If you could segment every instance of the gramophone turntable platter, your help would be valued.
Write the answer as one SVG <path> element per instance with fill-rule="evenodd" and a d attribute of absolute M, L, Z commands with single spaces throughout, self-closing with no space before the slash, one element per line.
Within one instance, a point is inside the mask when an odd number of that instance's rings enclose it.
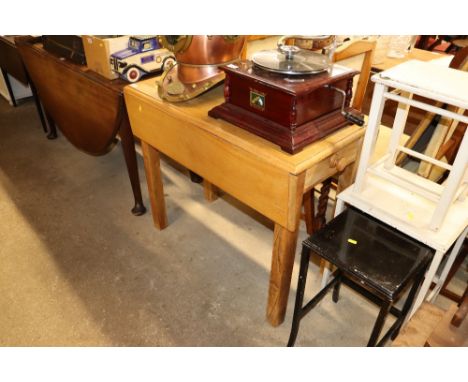
<path fill-rule="evenodd" d="M 330 65 L 326 56 L 312 52 L 306 51 L 300 51 L 288 58 L 289 56 L 277 50 L 269 50 L 267 51 L 261 51 L 254 54 L 252 60 L 255 65 L 256 66 L 265 70 L 288 75 L 303 75 L 316 74 L 327 71 Z"/>
<path fill-rule="evenodd" d="M 311 75 L 321 73 L 330 69 L 331 65 L 331 55 L 334 50 L 334 40 L 333 36 L 283 36 L 278 42 L 276 50 L 266 50 L 255 53 L 252 57 L 253 64 L 260 68 L 277 73 L 288 75 Z M 317 47 L 316 51 L 301 48 L 295 45 L 286 45 L 288 38 L 293 38 L 294 41 L 303 42 L 309 41 L 311 43 L 310 47 Z"/>

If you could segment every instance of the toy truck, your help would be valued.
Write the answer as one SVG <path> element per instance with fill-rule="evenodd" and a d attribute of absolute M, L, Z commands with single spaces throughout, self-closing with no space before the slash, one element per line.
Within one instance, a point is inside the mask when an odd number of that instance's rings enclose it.
<path fill-rule="evenodd" d="M 116 72 L 124 79 L 130 82 L 136 82 L 143 76 L 152 73 L 165 70 L 174 65 L 176 61 L 174 55 L 169 50 L 162 48 L 156 36 L 130 36 L 128 43 L 128 48 L 117 52 L 111 55 L 110 62 L 112 68 Z"/>

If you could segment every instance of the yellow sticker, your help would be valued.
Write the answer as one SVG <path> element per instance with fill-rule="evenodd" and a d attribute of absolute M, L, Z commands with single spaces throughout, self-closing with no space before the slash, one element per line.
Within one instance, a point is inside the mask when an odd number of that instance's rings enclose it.
<path fill-rule="evenodd" d="M 408 214 L 407 215 L 409 220 L 413 220 L 414 218 L 414 214 L 412 212 L 408 212 Z"/>
<path fill-rule="evenodd" d="M 351 239 L 349 237 L 347 241 L 352 244 L 356 245 L 357 244 L 357 240 Z"/>

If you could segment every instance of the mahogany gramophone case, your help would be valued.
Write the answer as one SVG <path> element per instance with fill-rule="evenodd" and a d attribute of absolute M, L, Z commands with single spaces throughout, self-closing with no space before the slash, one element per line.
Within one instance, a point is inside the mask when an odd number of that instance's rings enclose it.
<path fill-rule="evenodd" d="M 223 119 L 264 138 L 278 145 L 285 151 L 293 154 L 299 151 L 305 146 L 351 123 L 342 115 L 341 108 L 343 101 L 343 95 L 332 87 L 340 89 L 347 94 L 344 103 L 346 112 L 355 111 L 349 107 L 352 95 L 353 78 L 359 71 L 334 64 L 331 70 L 316 74 L 296 76 L 290 76 L 256 67 L 250 60 L 222 67 L 226 74 L 224 93 L 225 102 L 209 111 L 210 116 Z"/>

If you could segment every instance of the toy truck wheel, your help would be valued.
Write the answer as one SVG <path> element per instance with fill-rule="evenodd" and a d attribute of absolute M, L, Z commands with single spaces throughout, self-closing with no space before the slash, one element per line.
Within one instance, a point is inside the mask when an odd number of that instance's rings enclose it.
<path fill-rule="evenodd" d="M 175 59 L 172 57 L 168 57 L 164 59 L 162 67 L 163 71 L 165 71 L 171 68 L 175 63 Z"/>
<path fill-rule="evenodd" d="M 137 82 L 141 77 L 141 72 L 138 68 L 134 67 L 130 67 L 125 74 L 125 78 L 130 82 Z"/>

